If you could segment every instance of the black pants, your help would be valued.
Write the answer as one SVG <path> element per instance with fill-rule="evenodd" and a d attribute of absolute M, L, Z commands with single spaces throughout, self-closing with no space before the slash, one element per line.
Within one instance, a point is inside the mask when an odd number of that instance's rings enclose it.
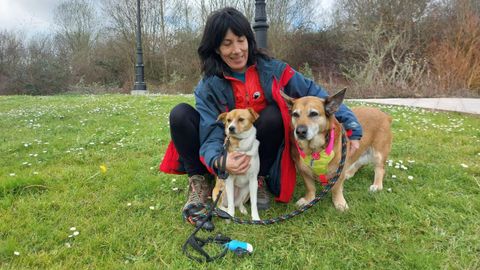
<path fill-rule="evenodd" d="M 193 107 L 185 103 L 181 103 L 172 109 L 170 116 L 170 128 L 172 140 L 178 152 L 188 175 L 205 174 L 209 172 L 200 160 L 199 155 L 200 143 L 198 126 L 199 128 L 200 115 Z M 280 146 L 284 138 L 284 129 L 280 111 L 276 105 L 268 105 L 259 115 L 259 117 L 254 124 L 257 130 L 257 138 L 260 143 L 259 149 L 260 165 L 260 169 L 259 176 L 267 176 L 272 165 L 276 158 Z"/>

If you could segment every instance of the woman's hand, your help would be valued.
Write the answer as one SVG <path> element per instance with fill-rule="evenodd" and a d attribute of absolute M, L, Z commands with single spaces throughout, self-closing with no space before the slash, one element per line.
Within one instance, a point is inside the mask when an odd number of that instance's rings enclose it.
<path fill-rule="evenodd" d="M 359 150 L 360 142 L 359 140 L 350 140 L 349 145 L 349 156 L 353 155 L 357 150 L 358 148 Z"/>
<path fill-rule="evenodd" d="M 228 173 L 237 175 L 240 174 L 245 174 L 250 166 L 250 161 L 251 157 L 245 154 L 236 152 L 231 152 L 233 153 L 228 153 L 227 157 L 226 166 L 226 170 Z"/>

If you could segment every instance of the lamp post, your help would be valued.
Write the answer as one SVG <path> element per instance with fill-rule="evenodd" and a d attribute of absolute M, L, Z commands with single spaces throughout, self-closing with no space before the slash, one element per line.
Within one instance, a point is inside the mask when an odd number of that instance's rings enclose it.
<path fill-rule="evenodd" d="M 144 95 L 147 93 L 147 89 L 146 85 L 144 81 L 144 73 L 143 56 L 141 40 L 141 23 L 140 4 L 140 0 L 137 0 L 137 13 L 136 18 L 137 22 L 136 33 L 136 54 L 135 77 L 135 81 L 133 90 L 131 92 L 132 95 Z"/>
<path fill-rule="evenodd" d="M 255 16 L 254 21 L 253 28 L 255 32 L 256 41 L 259 48 L 263 48 L 266 49 L 267 47 L 267 31 L 268 27 L 267 20 L 265 4 L 265 0 L 255 0 Z"/>

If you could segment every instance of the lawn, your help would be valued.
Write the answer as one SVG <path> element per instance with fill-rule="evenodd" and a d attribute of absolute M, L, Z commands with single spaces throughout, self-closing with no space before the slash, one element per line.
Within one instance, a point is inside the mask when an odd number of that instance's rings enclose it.
<path fill-rule="evenodd" d="M 332 205 L 330 195 L 307 212 L 289 221 L 269 226 L 239 225 L 216 220 L 216 231 L 252 244 L 255 250 L 251 256 L 237 257 L 232 253 L 210 264 L 201 264 L 191 261 L 182 254 L 181 247 L 193 228 L 182 221 L 180 213 L 186 198 L 187 177 L 161 174 L 157 169 L 169 140 L 168 113 L 179 102 L 193 103 L 193 96 L 140 96 L 107 95 L 103 96 L 63 96 L 41 97 L 17 96 L 0 97 L 0 269 L 234 269 L 480 269 L 480 118 L 476 116 L 391 106 L 377 106 L 393 116 L 394 143 L 384 182 L 384 190 L 374 194 L 367 191 L 374 177 L 372 167 L 364 168 L 345 184 L 345 196 L 351 209 L 345 213 L 337 212 Z M 293 204 L 276 204 L 260 216 L 265 218 L 274 217 L 294 209 Z M 299 198 L 302 187 L 299 183 L 295 199 Z"/>

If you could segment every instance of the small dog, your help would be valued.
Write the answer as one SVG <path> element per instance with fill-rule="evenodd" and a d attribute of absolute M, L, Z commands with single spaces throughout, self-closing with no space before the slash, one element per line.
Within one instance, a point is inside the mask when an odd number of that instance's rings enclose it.
<path fill-rule="evenodd" d="M 217 179 L 215 187 L 212 193 L 212 199 L 216 200 L 219 192 L 225 184 L 225 192 L 222 193 L 220 207 L 227 211 L 229 215 L 234 216 L 235 210 L 237 206 L 242 214 L 248 214 L 244 204 L 250 197 L 252 220 L 260 220 L 257 207 L 257 196 L 258 182 L 257 178 L 260 167 L 260 162 L 258 152 L 259 142 L 256 138 L 256 129 L 253 125 L 254 121 L 258 119 L 259 115 L 252 109 L 248 109 L 235 109 L 229 112 L 225 112 L 219 115 L 218 119 L 224 123 L 225 129 L 227 148 L 227 153 L 238 152 L 251 156 L 250 162 L 250 166 L 246 173 L 242 175 L 234 175 L 230 174 L 223 185 L 223 180 Z"/>
<path fill-rule="evenodd" d="M 311 96 L 294 99 L 282 93 L 291 113 L 292 121 L 291 151 L 297 170 L 303 178 L 306 188 L 306 195 L 296 202 L 297 206 L 301 207 L 315 198 L 315 180 L 319 178 L 321 169 L 315 169 L 314 161 L 323 159 L 325 178 L 330 178 L 335 174 L 340 162 L 342 148 L 341 143 L 341 125 L 337 120 L 334 115 L 343 101 L 346 89 L 324 100 L 320 98 Z M 343 211 L 348 209 L 348 205 L 343 195 L 343 186 L 345 179 L 351 178 L 361 166 L 373 162 L 375 169 L 374 183 L 369 187 L 372 192 L 383 190 L 384 165 L 391 149 L 392 139 L 391 124 L 392 118 L 378 109 L 363 107 L 352 109 L 363 129 L 363 136 L 360 141 L 360 147 L 352 155 L 347 148 L 347 155 L 343 171 L 332 189 L 332 198 L 334 206 L 338 210 Z M 304 161 L 303 156 L 308 162 Z"/>

